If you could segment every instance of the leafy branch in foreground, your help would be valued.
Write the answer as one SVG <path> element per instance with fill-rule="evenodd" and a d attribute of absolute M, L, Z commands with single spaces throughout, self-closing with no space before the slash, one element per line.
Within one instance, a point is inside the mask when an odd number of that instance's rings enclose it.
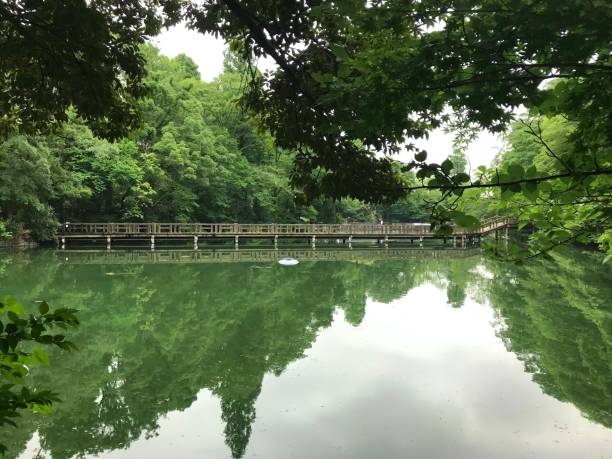
<path fill-rule="evenodd" d="M 53 402 L 59 400 L 56 394 L 50 391 L 29 386 L 26 378 L 34 364 L 48 364 L 48 357 L 42 348 L 27 346 L 27 342 L 56 346 L 64 350 L 73 350 L 77 347 L 62 334 L 55 334 L 50 331 L 55 328 L 65 329 L 78 326 L 79 322 L 74 309 L 61 308 L 51 311 L 49 305 L 43 301 L 39 303 L 37 313 L 26 315 L 22 306 L 12 297 L 6 296 L 0 303 L 0 427 L 7 424 L 16 427 L 14 419 L 18 417 L 21 409 L 42 413 L 50 412 Z M 0 458 L 6 451 L 6 447 L 0 443 Z"/>

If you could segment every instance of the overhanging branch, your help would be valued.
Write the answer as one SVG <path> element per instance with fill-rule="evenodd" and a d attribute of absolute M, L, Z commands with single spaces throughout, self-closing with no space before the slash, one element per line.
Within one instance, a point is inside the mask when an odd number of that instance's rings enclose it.
<path fill-rule="evenodd" d="M 507 187 L 514 185 L 518 185 L 526 183 L 539 183 L 551 180 L 570 177 L 573 178 L 583 178 L 593 176 L 612 175 L 612 169 L 601 169 L 603 170 L 585 171 L 579 171 L 563 173 L 527 179 L 521 179 L 503 182 L 479 183 L 471 183 L 467 185 L 422 185 L 403 187 L 401 189 L 408 192 L 418 190 L 462 190 L 488 188 Z"/>

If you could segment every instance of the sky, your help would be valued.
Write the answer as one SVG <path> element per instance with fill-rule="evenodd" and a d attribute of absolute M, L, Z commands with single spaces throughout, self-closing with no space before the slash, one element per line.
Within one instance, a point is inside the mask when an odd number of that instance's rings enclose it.
<path fill-rule="evenodd" d="M 226 46 L 222 39 L 187 29 L 182 23 L 163 32 L 152 41 L 160 50 L 162 54 L 172 58 L 182 53 L 187 55 L 198 65 L 202 79 L 206 81 L 211 81 L 222 72 L 223 64 L 223 52 Z M 469 146 L 467 153 L 471 172 L 481 165 L 489 165 L 503 146 L 502 138 L 483 130 L 478 138 Z M 444 133 L 441 129 L 431 132 L 429 139 L 415 142 L 418 147 L 426 149 L 429 153 L 428 162 L 442 162 L 452 151 L 452 135 Z M 275 67 L 271 59 L 261 59 L 257 66 L 262 70 L 267 70 Z M 396 158 L 402 161 L 409 161 L 412 155 L 408 153 L 402 153 Z"/>

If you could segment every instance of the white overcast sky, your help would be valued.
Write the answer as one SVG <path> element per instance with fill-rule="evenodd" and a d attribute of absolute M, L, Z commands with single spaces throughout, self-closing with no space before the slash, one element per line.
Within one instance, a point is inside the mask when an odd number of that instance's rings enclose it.
<path fill-rule="evenodd" d="M 182 53 L 193 59 L 199 68 L 202 79 L 206 81 L 211 81 L 222 72 L 223 54 L 225 43 L 221 40 L 209 35 L 205 35 L 188 29 L 183 25 L 178 25 L 163 32 L 152 41 L 159 48 L 162 54 L 172 57 Z M 475 142 L 471 144 L 467 152 L 472 172 L 480 165 L 489 165 L 504 144 L 499 136 L 483 131 Z M 428 160 L 434 162 L 441 162 L 452 152 L 452 136 L 441 131 L 433 131 L 429 139 L 416 142 L 419 147 L 427 149 L 429 155 Z M 263 60 L 257 64 L 263 70 L 271 68 L 274 64 L 269 60 Z M 399 160 L 409 160 L 408 156 L 400 155 Z"/>

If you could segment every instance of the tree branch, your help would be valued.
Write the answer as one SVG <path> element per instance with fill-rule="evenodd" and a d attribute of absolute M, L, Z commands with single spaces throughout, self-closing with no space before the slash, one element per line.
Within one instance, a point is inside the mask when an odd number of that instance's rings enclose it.
<path fill-rule="evenodd" d="M 468 185 L 422 185 L 403 187 L 401 189 L 408 192 L 421 189 L 436 190 L 464 190 L 471 189 L 492 188 L 509 186 L 526 183 L 538 183 L 550 180 L 569 177 L 582 178 L 590 176 L 608 175 L 612 175 L 612 169 L 601 169 L 603 170 L 587 171 L 576 171 L 563 173 L 528 179 L 522 179 L 505 182 L 487 183 L 476 184 L 472 183 Z"/>

